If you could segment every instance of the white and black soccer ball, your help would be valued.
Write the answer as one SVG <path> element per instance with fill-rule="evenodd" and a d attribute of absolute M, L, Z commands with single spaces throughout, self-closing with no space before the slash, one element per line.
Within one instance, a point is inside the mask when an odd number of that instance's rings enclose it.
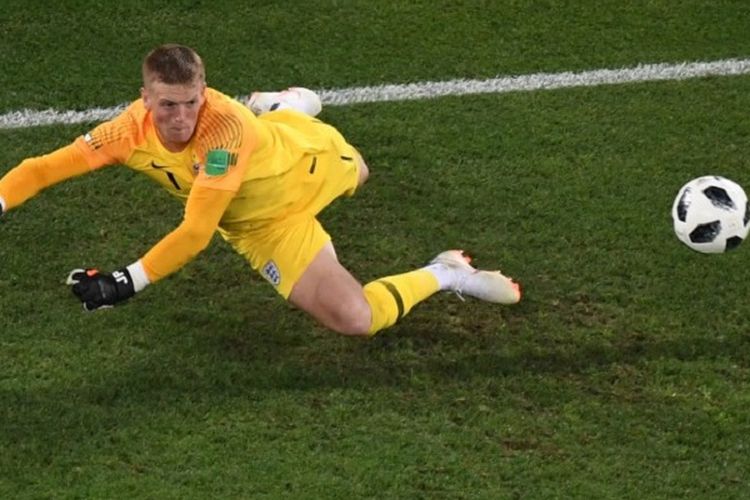
<path fill-rule="evenodd" d="M 738 247 L 746 237 L 750 228 L 747 196 L 742 187 L 729 179 L 719 176 L 703 176 L 690 181 L 679 190 L 672 207 L 672 214 L 675 233 L 680 240 L 693 250 L 704 253 L 721 253 Z"/>

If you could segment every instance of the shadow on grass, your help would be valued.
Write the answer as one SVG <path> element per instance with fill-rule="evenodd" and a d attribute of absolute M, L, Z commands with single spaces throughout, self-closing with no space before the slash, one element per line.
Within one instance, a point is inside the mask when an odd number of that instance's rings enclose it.
<path fill-rule="evenodd" d="M 555 380 L 575 376 L 595 392 L 599 383 L 595 377 L 616 365 L 626 365 L 637 371 L 649 362 L 720 360 L 747 366 L 750 335 L 653 337 L 631 332 L 602 335 L 592 326 L 586 336 L 570 337 L 566 331 L 534 336 L 518 321 L 530 311 L 507 310 L 489 326 L 486 319 L 470 314 L 460 315 L 440 301 L 430 307 L 445 309 L 448 315 L 436 321 L 428 310 L 369 341 L 342 338 L 316 328 L 303 315 L 275 302 L 267 308 L 274 319 L 253 313 L 219 311 L 185 314 L 171 310 L 168 324 L 184 326 L 169 333 L 144 332 L 150 336 L 111 339 L 129 345 L 140 342 L 137 355 L 98 366 L 81 368 L 68 382 L 33 389 L 13 388 L 0 391 L 0 448 L 4 456 L 0 463 L 12 468 L 30 461 L 39 466 L 54 464 L 58 456 L 78 456 L 76 451 L 111 447 L 113 436 L 148 422 L 160 422 L 166 429 L 183 419 L 200 422 L 202 412 L 239 403 L 251 406 L 287 396 L 290 411 L 311 412 L 310 399 L 337 391 L 390 392 L 395 396 L 414 393 L 433 395 L 437 399 L 454 389 L 459 393 L 467 386 L 475 387 L 492 380 L 513 379 L 531 388 L 541 376 Z"/>

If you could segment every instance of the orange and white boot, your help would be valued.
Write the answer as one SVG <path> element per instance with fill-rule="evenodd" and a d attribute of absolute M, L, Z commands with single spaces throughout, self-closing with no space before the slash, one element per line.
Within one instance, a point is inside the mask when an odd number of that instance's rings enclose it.
<path fill-rule="evenodd" d="M 437 255 L 425 269 L 432 272 L 437 278 L 442 290 L 454 291 L 459 297 L 470 296 L 485 301 L 503 304 L 515 304 L 521 300 L 521 288 L 519 284 L 504 275 L 499 271 L 489 271 L 477 269 L 470 264 L 471 258 L 460 250 L 448 250 Z"/>

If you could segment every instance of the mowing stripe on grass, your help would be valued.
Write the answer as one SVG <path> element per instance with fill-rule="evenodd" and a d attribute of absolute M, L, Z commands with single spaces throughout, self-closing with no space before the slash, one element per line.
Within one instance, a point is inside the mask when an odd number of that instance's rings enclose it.
<path fill-rule="evenodd" d="M 631 68 L 594 70 L 578 72 L 546 73 L 500 77 L 482 80 L 461 79 L 439 82 L 422 82 L 407 84 L 393 84 L 339 89 L 317 90 L 325 105 L 344 105 L 377 102 L 425 99 L 444 96 L 525 91 L 671 80 L 680 80 L 711 76 L 741 75 L 750 73 L 750 59 L 727 59 L 709 62 L 690 62 L 675 64 L 642 64 Z M 80 111 L 60 111 L 52 109 L 40 111 L 27 109 L 0 114 L 0 129 L 19 128 L 46 125 L 98 122 L 112 118 L 124 109 L 125 104 L 108 108 L 96 108 Z M 248 96 L 237 96 L 241 100 L 247 100 Z"/>

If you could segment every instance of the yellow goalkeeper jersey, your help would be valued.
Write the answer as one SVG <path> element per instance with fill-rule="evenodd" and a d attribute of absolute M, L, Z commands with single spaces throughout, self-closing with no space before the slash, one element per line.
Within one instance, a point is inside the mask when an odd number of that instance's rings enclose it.
<path fill-rule="evenodd" d="M 330 148 L 336 134 L 332 127 L 301 113 L 290 111 L 277 112 L 257 117 L 244 105 L 211 88 L 206 90 L 206 101 L 201 111 L 193 138 L 182 152 L 172 153 L 161 144 L 152 120 L 141 99 L 134 102 L 115 119 L 101 124 L 74 142 L 92 169 L 112 164 L 122 164 L 150 177 L 172 194 L 185 201 L 194 185 L 236 193 L 220 220 L 220 228 L 229 232 L 252 229 L 306 210 L 309 199 L 303 185 L 284 176 L 301 162 Z"/>
<path fill-rule="evenodd" d="M 193 137 L 181 152 L 170 152 L 161 143 L 150 113 L 141 99 L 135 101 L 117 117 L 98 126 L 69 145 L 49 154 L 25 160 L 0 180 L 0 194 L 9 209 L 17 206 L 43 189 L 63 180 L 107 165 L 122 164 L 150 177 L 186 204 L 183 222 L 147 252 L 141 260 L 150 280 L 155 281 L 173 272 L 191 259 L 207 245 L 216 229 L 233 244 L 278 223 L 286 224 L 314 216 L 331 200 L 342 193 L 351 193 L 356 187 L 356 170 L 342 168 L 342 163 L 352 162 L 357 153 L 333 127 L 302 113 L 291 110 L 276 111 L 257 117 L 242 104 L 213 89 L 206 89 L 204 104 L 200 112 Z M 322 182 L 330 168 L 336 168 L 340 182 Z"/>

